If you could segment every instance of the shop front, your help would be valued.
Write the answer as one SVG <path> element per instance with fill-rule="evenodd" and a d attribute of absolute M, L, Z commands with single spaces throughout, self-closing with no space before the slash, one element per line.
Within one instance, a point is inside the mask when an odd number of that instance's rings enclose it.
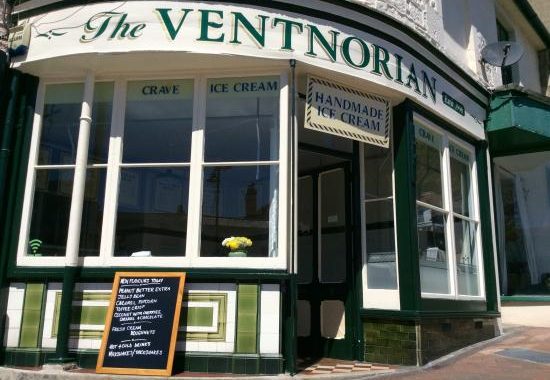
<path fill-rule="evenodd" d="M 488 96 L 486 90 L 446 57 L 386 17 L 355 5 L 274 3 L 264 8 L 252 2 L 148 2 L 100 3 L 22 14 L 31 31 L 28 53 L 12 62 L 10 108 L 16 116 L 5 122 L 15 130 L 15 157 L 10 175 L 6 226 L 1 256 L 7 270 L 2 279 L 7 288 L 3 355 L 4 365 L 36 366 L 49 362 L 75 361 L 82 367 L 95 367 L 115 271 L 186 272 L 187 280 L 174 363 L 175 370 L 270 374 L 296 371 L 296 361 L 325 357 L 385 363 L 420 365 L 456 349 L 499 334 L 488 154 L 483 123 Z"/>

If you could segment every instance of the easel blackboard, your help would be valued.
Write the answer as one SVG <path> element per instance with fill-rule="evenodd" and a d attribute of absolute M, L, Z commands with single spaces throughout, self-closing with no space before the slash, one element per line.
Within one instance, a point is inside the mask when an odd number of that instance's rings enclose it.
<path fill-rule="evenodd" d="M 157 272 L 117 272 L 113 284 L 113 288 L 104 331 L 96 368 L 97 373 L 148 375 L 171 376 L 172 370 L 176 340 L 177 336 L 185 278 L 185 273 Z"/>

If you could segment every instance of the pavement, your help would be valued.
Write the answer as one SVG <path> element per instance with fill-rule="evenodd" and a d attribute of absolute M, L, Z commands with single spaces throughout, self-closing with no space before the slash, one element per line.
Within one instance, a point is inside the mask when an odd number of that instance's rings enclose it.
<path fill-rule="evenodd" d="M 312 370 L 299 373 L 294 379 L 307 380 L 313 378 L 346 380 L 345 379 L 424 380 L 550 380 L 550 328 L 520 327 L 506 327 L 503 336 L 462 349 L 421 367 L 399 367 L 393 366 L 367 371 L 363 369 L 356 372 L 334 372 L 323 374 Z M 39 369 L 25 369 L 0 367 L 0 380 L 143 380 L 151 380 L 170 379 L 163 377 L 150 377 L 111 375 L 99 375 L 81 370 L 64 371 L 54 367 Z M 201 379 L 220 379 L 275 380 L 292 379 L 289 375 L 269 376 L 249 376 L 184 373 L 170 378 Z"/>

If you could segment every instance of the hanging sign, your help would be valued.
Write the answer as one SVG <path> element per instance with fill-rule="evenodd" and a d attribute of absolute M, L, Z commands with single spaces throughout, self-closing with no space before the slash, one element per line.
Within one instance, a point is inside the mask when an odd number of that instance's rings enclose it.
<path fill-rule="evenodd" d="M 117 272 L 114 280 L 112 294 L 96 369 L 98 373 L 148 375 L 171 376 L 185 278 L 185 273 L 145 272 Z"/>
<path fill-rule="evenodd" d="M 390 120 L 389 118 L 390 104 L 388 100 L 377 95 L 369 94 L 326 80 L 314 77 L 308 77 L 305 127 L 311 129 L 383 147 L 389 147 Z"/>

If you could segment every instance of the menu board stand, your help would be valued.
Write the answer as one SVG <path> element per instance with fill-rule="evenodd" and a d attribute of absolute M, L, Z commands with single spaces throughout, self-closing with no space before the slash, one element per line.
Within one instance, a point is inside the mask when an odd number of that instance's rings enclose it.
<path fill-rule="evenodd" d="M 171 376 L 172 370 L 186 273 L 160 272 L 116 272 L 113 284 L 113 288 L 96 369 L 97 373 L 146 375 Z"/>

